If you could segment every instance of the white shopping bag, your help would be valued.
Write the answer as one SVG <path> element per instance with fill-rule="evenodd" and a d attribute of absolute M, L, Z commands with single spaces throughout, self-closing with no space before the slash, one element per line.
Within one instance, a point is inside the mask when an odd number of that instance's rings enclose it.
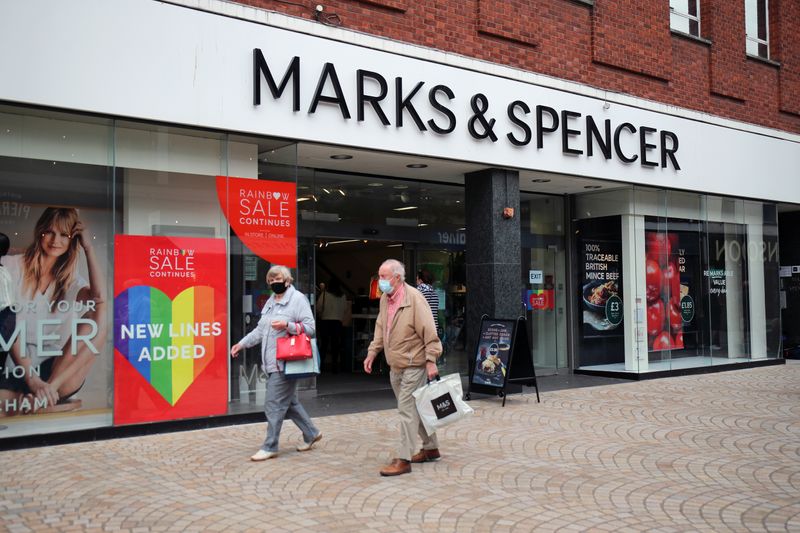
<path fill-rule="evenodd" d="M 432 381 L 413 392 L 419 416 L 428 434 L 433 434 L 439 428 L 457 421 L 473 413 L 473 409 L 463 400 L 461 380 L 459 373 L 454 373 Z"/>

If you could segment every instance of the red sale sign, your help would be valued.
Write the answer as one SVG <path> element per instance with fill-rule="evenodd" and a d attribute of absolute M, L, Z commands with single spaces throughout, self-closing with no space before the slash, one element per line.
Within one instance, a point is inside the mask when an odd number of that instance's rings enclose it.
<path fill-rule="evenodd" d="M 115 373 L 114 424 L 124 424 L 224 414 L 227 410 L 227 301 L 225 240 L 219 239 L 117 235 L 115 239 L 114 351 Z"/>
<path fill-rule="evenodd" d="M 253 253 L 273 264 L 280 264 L 292 268 L 296 267 L 297 260 L 296 185 L 292 182 L 285 182 L 217 176 L 217 192 L 220 205 L 230 225 L 241 240 Z"/>
<path fill-rule="evenodd" d="M 554 310 L 554 291 L 551 289 L 545 289 L 541 290 L 526 290 L 525 300 L 526 306 L 528 310 Z"/>

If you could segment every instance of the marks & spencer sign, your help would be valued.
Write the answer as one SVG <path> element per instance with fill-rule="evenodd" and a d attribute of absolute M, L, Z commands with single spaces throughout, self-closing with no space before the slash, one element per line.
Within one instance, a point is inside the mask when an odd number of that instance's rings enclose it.
<path fill-rule="evenodd" d="M 674 132 L 647 125 L 596 117 L 575 110 L 561 109 L 522 99 L 493 102 L 482 91 L 459 94 L 448 85 L 382 74 L 378 72 L 350 67 L 338 70 L 334 63 L 326 62 L 315 76 L 308 80 L 301 72 L 301 56 L 295 56 L 286 64 L 269 64 L 260 48 L 253 49 L 253 106 L 262 105 L 262 95 L 267 94 L 284 105 L 291 105 L 294 112 L 314 115 L 321 105 L 336 107 L 345 121 L 376 121 L 388 128 L 412 127 L 424 134 L 445 136 L 463 127 L 474 140 L 492 143 L 506 142 L 516 147 L 530 147 L 539 150 L 559 149 L 544 142 L 546 138 L 558 138 L 563 155 L 592 158 L 616 159 L 626 164 L 638 164 L 644 167 L 681 168 L 678 160 L 679 138 Z M 457 114 L 452 102 L 462 98 L 469 102 L 468 113 L 462 117 Z M 346 95 L 341 80 L 342 75 L 356 79 L 355 93 Z M 420 111 L 420 102 L 427 102 L 429 114 Z"/>

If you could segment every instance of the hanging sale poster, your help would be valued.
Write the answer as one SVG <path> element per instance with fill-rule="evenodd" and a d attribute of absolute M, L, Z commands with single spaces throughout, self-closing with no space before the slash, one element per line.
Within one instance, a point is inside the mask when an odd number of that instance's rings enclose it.
<path fill-rule="evenodd" d="M 287 182 L 217 176 L 217 194 L 220 205 L 231 227 L 244 244 L 256 255 L 273 264 L 279 264 L 292 268 L 296 267 L 297 259 L 296 186 L 294 182 Z"/>
<path fill-rule="evenodd" d="M 225 414 L 227 407 L 227 321 L 226 252 L 224 239 L 117 235 L 115 239 L 115 287 L 114 310 L 115 386 L 114 407 L 115 425 Z"/>

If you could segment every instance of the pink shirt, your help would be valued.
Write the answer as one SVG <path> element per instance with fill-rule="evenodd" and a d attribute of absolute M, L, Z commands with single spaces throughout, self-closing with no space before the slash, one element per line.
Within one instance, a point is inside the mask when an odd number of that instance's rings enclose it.
<path fill-rule="evenodd" d="M 389 338 L 391 327 L 395 314 L 404 300 L 405 287 L 405 283 L 400 283 L 391 294 L 387 294 L 388 301 L 387 312 L 387 320 L 386 329 L 384 337 L 385 339 Z"/>

